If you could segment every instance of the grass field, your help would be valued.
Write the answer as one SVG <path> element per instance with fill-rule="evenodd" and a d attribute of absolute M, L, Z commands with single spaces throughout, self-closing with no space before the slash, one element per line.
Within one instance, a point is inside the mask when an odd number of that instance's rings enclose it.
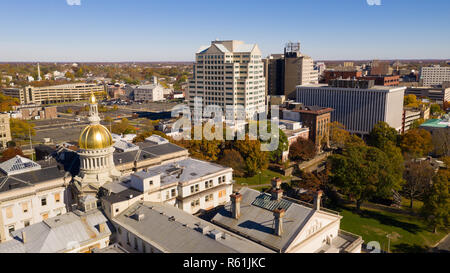
<path fill-rule="evenodd" d="M 275 177 L 280 177 L 284 181 L 288 181 L 291 179 L 288 177 L 280 175 L 282 174 L 267 169 L 261 172 L 261 178 L 259 174 L 258 174 L 252 177 L 243 178 L 237 177 L 235 179 L 237 184 L 246 186 L 247 184 L 248 186 L 255 185 L 259 185 L 270 184 L 272 178 Z"/>
<path fill-rule="evenodd" d="M 361 214 L 357 214 L 349 207 L 340 210 L 340 214 L 344 217 L 341 221 L 341 229 L 363 236 L 362 237 L 366 244 L 371 241 L 378 241 L 382 249 L 387 251 L 388 239 L 386 235 L 391 234 L 390 247 L 391 252 L 409 253 L 410 252 L 425 252 L 427 248 L 435 244 L 447 234 L 441 230 L 435 234 L 428 228 L 421 219 L 415 216 L 370 209 L 363 209 Z"/>

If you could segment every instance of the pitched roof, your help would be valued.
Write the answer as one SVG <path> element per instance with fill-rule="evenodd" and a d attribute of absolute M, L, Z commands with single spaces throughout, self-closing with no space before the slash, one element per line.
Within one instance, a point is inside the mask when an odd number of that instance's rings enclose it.
<path fill-rule="evenodd" d="M 314 209 L 297 204 L 287 200 L 279 201 L 279 204 L 271 204 L 267 201 L 270 195 L 247 188 L 243 188 L 239 191 L 242 195 L 241 208 L 241 214 L 238 220 L 231 217 L 231 202 L 227 203 L 224 207 L 220 208 L 215 216 L 210 220 L 214 223 L 233 231 L 273 249 L 278 251 L 282 251 L 289 245 L 290 241 L 298 235 L 302 227 L 314 213 Z M 273 208 L 277 208 L 280 204 L 286 211 L 283 220 L 283 232 L 281 237 L 274 234 L 274 223 Z"/>
<path fill-rule="evenodd" d="M 18 155 L 15 156 L 15 157 L 8 160 L 0 164 L 0 169 L 6 173 L 8 175 L 12 175 L 26 172 L 41 169 L 40 165 L 27 158 L 22 157 Z"/>
<path fill-rule="evenodd" d="M 13 239 L 9 241 L 0 244 L 0 253 L 50 253 L 61 252 L 69 250 L 71 246 L 78 244 L 82 244 L 97 237 L 111 234 L 111 230 L 108 225 L 103 233 L 99 232 L 97 226 L 101 223 L 107 222 L 107 219 L 100 210 L 95 210 L 85 214 L 86 218 L 84 221 L 81 216 L 71 212 L 62 215 L 47 219 L 42 222 L 37 223 L 16 231 L 12 232 Z M 22 231 L 26 233 L 26 242 L 23 243 Z"/>

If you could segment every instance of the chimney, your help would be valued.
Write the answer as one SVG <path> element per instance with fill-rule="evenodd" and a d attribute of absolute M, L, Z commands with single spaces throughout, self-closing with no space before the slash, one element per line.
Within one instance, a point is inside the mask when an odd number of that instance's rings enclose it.
<path fill-rule="evenodd" d="M 101 233 L 105 232 L 106 228 L 106 223 L 100 223 L 99 226 L 99 232 Z"/>
<path fill-rule="evenodd" d="M 240 203 L 242 199 L 242 195 L 238 192 L 236 192 L 230 195 L 230 196 L 232 204 L 231 207 L 232 217 L 235 219 L 239 219 L 240 215 Z"/>
<path fill-rule="evenodd" d="M 316 210 L 320 210 L 320 206 L 322 194 L 323 194 L 322 190 L 319 190 L 317 193 L 317 194 L 314 200 L 314 209 Z"/>
<path fill-rule="evenodd" d="M 285 211 L 283 208 L 279 208 L 274 210 L 273 214 L 275 218 L 274 221 L 275 221 L 274 234 L 278 236 L 281 236 L 283 229 L 282 225 L 283 223 L 282 218 L 284 217 Z"/>
<path fill-rule="evenodd" d="M 22 231 L 22 241 L 24 245 L 27 241 L 26 234 L 26 232 L 25 231 Z"/>
<path fill-rule="evenodd" d="M 282 181 L 281 178 L 280 178 L 276 177 L 278 178 L 273 178 L 271 182 L 272 186 L 271 194 L 272 196 L 272 200 L 277 200 L 277 201 L 281 200 L 281 199 L 283 195 L 283 190 L 281 189 L 281 185 Z"/>

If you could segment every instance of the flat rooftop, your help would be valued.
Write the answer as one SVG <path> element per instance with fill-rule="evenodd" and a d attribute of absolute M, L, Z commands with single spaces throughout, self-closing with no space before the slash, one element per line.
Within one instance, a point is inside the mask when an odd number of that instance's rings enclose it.
<path fill-rule="evenodd" d="M 230 171 L 231 168 L 221 166 L 217 164 L 212 163 L 191 158 L 188 158 L 183 160 L 154 167 L 147 170 L 147 173 L 153 176 L 161 173 L 161 186 L 177 182 L 184 183 L 212 174 L 229 169 Z"/>
<path fill-rule="evenodd" d="M 357 90 L 362 90 L 381 91 L 386 91 L 391 92 L 401 90 L 406 90 L 406 87 L 398 86 L 388 86 L 374 85 L 373 87 L 365 89 L 363 88 L 352 88 L 338 87 L 334 87 L 330 86 L 327 84 L 307 84 L 303 85 L 298 85 L 297 88 L 320 88 L 337 89 L 342 90 L 340 89 Z"/>

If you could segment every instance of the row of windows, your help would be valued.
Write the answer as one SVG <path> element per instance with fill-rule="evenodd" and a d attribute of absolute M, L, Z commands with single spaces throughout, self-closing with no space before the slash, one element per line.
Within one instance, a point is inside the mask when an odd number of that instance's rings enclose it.
<path fill-rule="evenodd" d="M 7 219 L 9 219 L 13 218 L 13 206 L 10 206 L 5 208 L 5 212 Z M 29 202 L 25 202 L 21 203 L 22 207 L 22 211 L 23 213 L 27 213 L 29 210 Z M 59 203 L 61 202 L 60 193 L 55 193 L 54 196 L 55 203 Z M 47 204 L 47 197 L 45 196 L 46 197 L 41 197 L 41 206 L 46 206 Z"/>

